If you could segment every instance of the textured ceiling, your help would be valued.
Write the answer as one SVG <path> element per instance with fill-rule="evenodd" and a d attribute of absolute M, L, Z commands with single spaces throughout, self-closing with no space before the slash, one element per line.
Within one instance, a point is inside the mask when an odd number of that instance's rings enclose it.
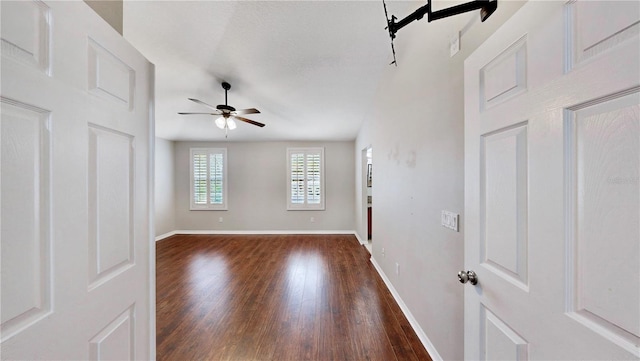
<path fill-rule="evenodd" d="M 232 85 L 228 95 L 229 104 L 239 109 L 254 107 L 263 112 L 246 117 L 267 124 L 263 129 L 241 122 L 235 130 L 229 132 L 229 140 L 255 141 L 262 140 L 350 140 L 355 138 L 363 120 L 370 110 L 381 75 L 392 59 L 388 35 L 384 29 L 385 23 L 382 1 L 124 1 L 124 36 L 156 66 L 156 136 L 173 140 L 224 140 L 224 132 L 213 125 L 214 117 L 203 115 L 181 116 L 176 112 L 206 112 L 207 108 L 186 99 L 196 98 L 215 106 L 224 103 L 224 91 L 219 83 L 226 81 Z M 389 12 L 401 16 L 413 10 L 415 3 L 392 2 L 388 4 Z"/>

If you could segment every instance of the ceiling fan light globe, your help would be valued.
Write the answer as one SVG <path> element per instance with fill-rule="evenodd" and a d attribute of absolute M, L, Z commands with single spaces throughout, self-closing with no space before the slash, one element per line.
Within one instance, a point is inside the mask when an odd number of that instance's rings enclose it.
<path fill-rule="evenodd" d="M 236 123 L 233 119 L 229 118 L 227 120 L 228 129 L 233 130 L 237 127 Z"/>
<path fill-rule="evenodd" d="M 215 124 L 218 128 L 223 129 L 225 129 L 226 122 L 224 117 L 220 117 L 215 120 Z"/>

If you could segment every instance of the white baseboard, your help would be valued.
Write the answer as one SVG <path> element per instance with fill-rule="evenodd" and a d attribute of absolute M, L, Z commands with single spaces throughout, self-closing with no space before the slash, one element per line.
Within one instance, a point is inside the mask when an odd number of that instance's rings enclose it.
<path fill-rule="evenodd" d="M 420 326 L 388 278 L 373 256 L 369 259 L 381 277 L 389 290 L 400 307 L 405 316 L 416 333 L 418 337 L 433 360 L 438 361 L 443 360 L 430 340 Z"/>
<path fill-rule="evenodd" d="M 156 242 L 174 235 L 177 234 L 176 231 L 172 231 L 155 237 L 155 240 Z"/>
<path fill-rule="evenodd" d="M 353 231 L 354 236 L 356 237 L 358 241 L 361 245 L 365 245 L 366 243 L 367 242 L 363 242 L 362 238 L 359 235 L 357 231 Z"/>
<path fill-rule="evenodd" d="M 155 240 L 158 241 L 176 234 L 235 234 L 239 235 L 246 234 L 352 234 L 357 238 L 360 243 L 362 243 L 356 231 L 352 230 L 175 230 L 156 237 Z"/>

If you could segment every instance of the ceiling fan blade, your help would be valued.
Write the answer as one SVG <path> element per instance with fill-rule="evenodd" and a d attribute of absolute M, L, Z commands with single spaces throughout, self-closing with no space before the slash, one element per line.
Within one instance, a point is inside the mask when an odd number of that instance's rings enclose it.
<path fill-rule="evenodd" d="M 237 116 L 233 116 L 235 119 L 251 124 L 261 127 L 263 127 L 266 125 L 262 123 L 261 123 L 245 118 Z"/>
<path fill-rule="evenodd" d="M 191 98 L 187 98 L 190 100 L 197 103 L 205 106 L 215 110 L 219 110 L 217 108 L 204 102 L 197 99 Z"/>
<path fill-rule="evenodd" d="M 248 108 L 250 109 L 245 109 L 237 110 L 236 109 L 235 114 L 255 114 L 260 113 L 260 111 L 254 108 Z"/>
<path fill-rule="evenodd" d="M 178 112 L 178 114 L 183 115 L 222 115 L 222 113 L 221 112 L 215 113 L 209 113 L 191 112 Z"/>

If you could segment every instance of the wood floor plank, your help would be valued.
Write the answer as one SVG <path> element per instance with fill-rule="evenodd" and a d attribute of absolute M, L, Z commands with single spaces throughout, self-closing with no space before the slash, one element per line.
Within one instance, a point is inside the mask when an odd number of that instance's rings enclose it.
<path fill-rule="evenodd" d="M 431 360 L 429 356 L 388 290 L 368 259 L 369 255 L 352 235 L 175 235 L 156 244 L 157 360 L 323 360 Z"/>

